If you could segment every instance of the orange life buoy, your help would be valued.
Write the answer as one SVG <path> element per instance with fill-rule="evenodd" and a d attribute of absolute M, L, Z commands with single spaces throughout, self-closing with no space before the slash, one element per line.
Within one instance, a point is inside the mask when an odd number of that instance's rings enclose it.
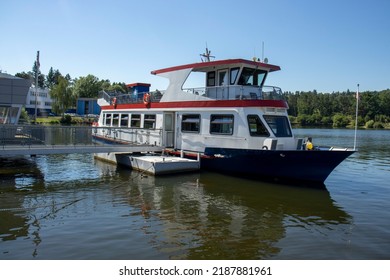
<path fill-rule="evenodd" d="M 143 102 L 147 107 L 150 103 L 150 94 L 149 93 L 145 93 L 143 97 Z"/>

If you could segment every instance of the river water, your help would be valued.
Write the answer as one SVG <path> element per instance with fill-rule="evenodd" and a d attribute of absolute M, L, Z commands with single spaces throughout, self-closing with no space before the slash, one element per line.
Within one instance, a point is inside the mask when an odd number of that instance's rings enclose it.
<path fill-rule="evenodd" d="M 98 161 L 91 155 L 76 154 L 0 159 L 0 259 L 116 259 L 322 259 L 390 259 L 390 131 L 380 130 L 360 130 L 356 147 L 360 150 L 338 166 L 325 182 L 326 188 L 322 190 L 266 183 L 208 172 L 201 172 L 161 177 L 145 176 L 141 173 Z M 329 145 L 353 147 L 354 130 L 326 129 L 295 129 L 295 135 L 312 136 L 315 145 Z"/>

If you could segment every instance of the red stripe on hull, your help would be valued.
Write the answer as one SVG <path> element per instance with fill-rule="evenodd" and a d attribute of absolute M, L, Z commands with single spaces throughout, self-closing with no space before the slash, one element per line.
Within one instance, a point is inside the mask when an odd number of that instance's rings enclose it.
<path fill-rule="evenodd" d="M 268 107 L 283 108 L 288 109 L 287 101 L 281 100 L 216 100 L 214 101 L 188 101 L 166 102 L 153 102 L 148 105 L 142 103 L 122 104 L 103 106 L 102 105 L 102 109 L 114 109 L 118 110 L 123 109 L 150 109 L 181 108 L 194 108 L 205 107 L 210 108 L 215 107 L 219 108 L 226 107 Z"/>

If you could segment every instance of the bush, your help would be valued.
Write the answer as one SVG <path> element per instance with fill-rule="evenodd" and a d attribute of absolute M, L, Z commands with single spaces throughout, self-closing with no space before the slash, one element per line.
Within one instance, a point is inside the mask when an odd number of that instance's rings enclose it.
<path fill-rule="evenodd" d="M 322 117 L 321 122 L 323 125 L 329 125 L 333 123 L 332 118 L 330 117 L 324 116 L 326 117 Z"/>
<path fill-rule="evenodd" d="M 348 126 L 350 122 L 350 118 L 348 116 L 344 116 L 344 115 L 337 113 L 339 114 L 334 115 L 333 118 L 333 127 L 344 127 Z"/>
<path fill-rule="evenodd" d="M 72 117 L 70 115 L 66 115 L 62 117 L 61 118 L 60 123 L 63 124 L 71 124 L 72 122 Z"/>
<path fill-rule="evenodd" d="M 366 122 L 365 125 L 366 128 L 374 128 L 374 122 L 375 124 L 374 120 L 370 120 Z"/>
<path fill-rule="evenodd" d="M 381 123 L 383 122 L 374 122 L 373 128 L 378 129 L 383 129 L 384 127 L 385 126 Z"/>
<path fill-rule="evenodd" d="M 309 120 L 309 116 L 305 114 L 300 114 L 296 119 L 296 120 L 300 125 L 305 126 L 303 125 L 308 125 L 309 123 L 308 118 Z"/>
<path fill-rule="evenodd" d="M 25 109 L 26 108 L 22 108 L 19 120 L 19 123 L 29 123 L 31 122 L 30 117 Z"/>

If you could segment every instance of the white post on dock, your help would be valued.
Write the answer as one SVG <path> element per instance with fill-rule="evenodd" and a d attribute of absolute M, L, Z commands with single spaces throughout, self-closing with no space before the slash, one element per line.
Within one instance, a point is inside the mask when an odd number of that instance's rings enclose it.
<path fill-rule="evenodd" d="M 359 84 L 357 84 L 356 100 L 356 104 L 355 121 L 355 125 L 354 142 L 354 148 L 353 148 L 356 152 L 357 139 L 357 135 L 358 119 L 358 114 L 359 98 Z"/>

